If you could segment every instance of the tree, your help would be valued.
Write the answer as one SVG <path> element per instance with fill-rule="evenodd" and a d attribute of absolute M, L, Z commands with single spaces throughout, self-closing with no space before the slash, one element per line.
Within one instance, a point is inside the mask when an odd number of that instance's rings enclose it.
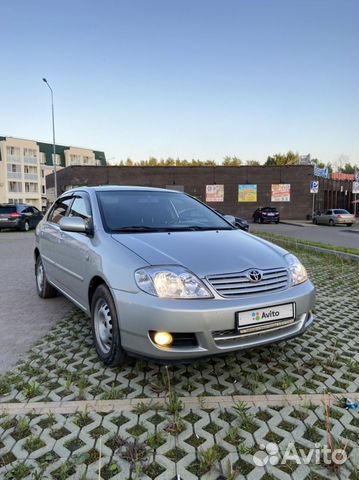
<path fill-rule="evenodd" d="M 229 156 L 225 156 L 223 161 L 222 164 L 224 166 L 238 166 L 238 167 L 242 165 L 242 162 L 240 158 L 235 156 L 231 157 Z"/>
<path fill-rule="evenodd" d="M 255 160 L 248 160 L 246 163 L 247 166 L 259 166 L 261 165 L 259 161 Z"/>
<path fill-rule="evenodd" d="M 295 165 L 299 164 L 299 154 L 289 150 L 286 154 L 278 153 L 272 156 L 268 156 L 265 165 L 268 166 L 276 166 L 291 165 Z"/>
<path fill-rule="evenodd" d="M 339 172 L 349 174 L 354 174 L 356 171 L 357 167 L 354 167 L 356 166 L 349 163 L 345 163 L 345 165 L 341 167 L 338 168 Z"/>

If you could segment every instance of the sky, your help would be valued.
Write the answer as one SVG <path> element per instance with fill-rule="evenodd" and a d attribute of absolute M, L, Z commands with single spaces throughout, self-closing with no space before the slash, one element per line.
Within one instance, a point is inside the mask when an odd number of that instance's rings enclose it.
<path fill-rule="evenodd" d="M 128 157 L 138 161 L 153 156 L 160 158 L 212 159 L 220 162 L 226 155 L 237 156 L 244 160 L 265 161 L 268 155 L 291 150 L 330 162 L 345 161 L 359 163 L 359 64 L 358 59 L 359 21 L 359 2 L 354 0 L 62 0 L 0 0 L 0 134 L 52 142 L 50 94 L 41 77 L 46 77 L 54 90 L 57 143 L 103 150 L 110 162 L 115 163 Z"/>

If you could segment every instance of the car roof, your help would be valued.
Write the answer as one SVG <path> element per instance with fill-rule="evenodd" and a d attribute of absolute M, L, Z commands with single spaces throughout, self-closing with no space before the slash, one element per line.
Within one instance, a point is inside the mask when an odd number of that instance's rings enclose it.
<path fill-rule="evenodd" d="M 176 190 L 152 187 L 136 186 L 130 186 L 108 185 L 102 185 L 98 186 L 87 187 L 89 186 L 77 187 L 67 191 L 63 194 L 67 194 L 78 191 L 94 191 L 98 192 L 105 191 L 151 191 L 166 192 L 183 193 Z"/>

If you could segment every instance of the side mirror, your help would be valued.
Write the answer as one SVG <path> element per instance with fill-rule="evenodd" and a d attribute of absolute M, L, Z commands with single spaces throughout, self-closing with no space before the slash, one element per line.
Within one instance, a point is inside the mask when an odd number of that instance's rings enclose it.
<path fill-rule="evenodd" d="M 235 218 L 234 216 L 230 215 L 224 215 L 224 218 L 230 223 L 231 223 L 234 227 L 236 223 Z"/>
<path fill-rule="evenodd" d="M 64 231 L 75 232 L 80 233 L 91 234 L 91 230 L 92 230 L 83 218 L 79 217 L 65 217 L 60 220 L 59 225 L 61 230 Z"/>

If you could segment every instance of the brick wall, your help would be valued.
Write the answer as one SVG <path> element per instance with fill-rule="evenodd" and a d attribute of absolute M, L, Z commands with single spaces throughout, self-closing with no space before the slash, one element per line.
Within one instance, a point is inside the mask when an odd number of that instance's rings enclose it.
<path fill-rule="evenodd" d="M 148 167 L 121 167 L 109 166 L 105 167 L 77 166 L 70 166 L 58 172 L 58 192 L 62 193 L 70 186 L 91 186 L 107 184 L 163 187 L 173 185 L 173 187 L 184 185 L 184 191 L 205 201 L 205 185 L 224 184 L 224 202 L 209 204 L 225 213 L 241 216 L 250 219 L 254 210 L 259 206 L 265 206 L 272 205 L 278 208 L 283 219 L 305 219 L 312 209 L 312 196 L 309 191 L 309 185 L 313 177 L 313 166 L 253 167 Z M 291 202 L 271 202 L 271 185 L 280 183 L 291 183 Z M 245 203 L 238 203 L 238 184 L 257 184 L 257 202 Z M 53 187 L 53 174 L 46 177 L 47 188 Z"/>

